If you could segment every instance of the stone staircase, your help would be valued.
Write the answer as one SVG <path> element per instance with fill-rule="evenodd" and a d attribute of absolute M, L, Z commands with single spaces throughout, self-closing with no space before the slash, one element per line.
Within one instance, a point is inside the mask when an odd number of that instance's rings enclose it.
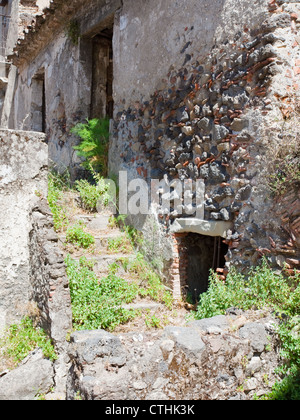
<path fill-rule="evenodd" d="M 112 228 L 109 226 L 109 222 L 111 215 L 107 214 L 95 214 L 87 215 L 84 213 L 75 215 L 72 221 L 74 224 L 82 222 L 83 224 L 84 231 L 91 234 L 95 240 L 94 248 L 86 250 L 82 249 L 77 249 L 71 255 L 73 259 L 79 261 L 81 257 L 85 257 L 89 261 L 94 262 L 94 270 L 98 277 L 104 277 L 108 275 L 110 266 L 114 263 L 118 263 L 123 259 L 128 258 L 135 259 L 135 253 L 133 249 L 129 252 L 119 252 L 118 250 L 112 251 L 109 250 L 109 244 L 113 241 L 123 238 L 123 242 L 127 241 L 126 234 L 118 228 Z M 66 245 L 66 234 L 60 234 L 59 237 L 61 246 L 62 246 L 67 254 L 70 249 L 70 247 Z"/>
<path fill-rule="evenodd" d="M 108 276 L 111 265 L 115 263 L 118 267 L 117 275 L 129 282 L 138 280 L 123 268 L 122 261 L 135 261 L 138 252 L 131 246 L 126 233 L 119 228 L 110 226 L 110 221 L 111 215 L 107 213 L 88 214 L 82 210 L 76 207 L 76 214 L 70 218 L 70 226 L 81 223 L 84 231 L 93 235 L 95 242 L 94 246 L 87 250 L 66 244 L 66 233 L 59 233 L 59 244 L 66 257 L 69 253 L 75 261 L 79 261 L 83 257 L 94 264 L 93 269 L 99 280 Z M 129 304 L 124 304 L 124 309 L 133 309 L 141 312 L 141 318 L 139 321 L 135 320 L 131 323 L 125 327 L 126 331 L 130 328 L 133 331 L 135 327 L 141 330 L 146 329 L 143 314 L 149 316 L 169 312 L 171 322 L 172 320 L 171 312 L 163 304 L 153 300 L 148 297 L 144 299 L 138 297 L 135 301 Z M 124 245 L 125 250 L 119 249 L 119 247 L 109 249 L 109 244 L 117 240 L 118 244 Z M 179 310 L 179 317 L 182 322 L 186 313 L 185 309 Z M 178 313 L 176 313 L 176 322 L 178 321 Z"/>

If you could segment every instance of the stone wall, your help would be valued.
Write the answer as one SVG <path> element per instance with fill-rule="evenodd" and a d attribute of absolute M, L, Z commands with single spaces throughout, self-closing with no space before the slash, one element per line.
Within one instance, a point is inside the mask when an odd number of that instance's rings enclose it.
<path fill-rule="evenodd" d="M 243 271 L 259 262 L 262 256 L 266 256 L 273 267 L 278 267 L 279 260 L 289 263 L 285 256 L 297 253 L 292 235 L 284 228 L 276 212 L 276 204 L 268 186 L 270 171 L 274 170 L 275 151 L 284 144 L 288 145 L 290 134 L 285 130 L 293 108 L 299 99 L 299 48 L 299 3 L 279 1 L 257 1 L 254 6 L 249 2 L 229 0 L 220 2 L 181 2 L 180 8 L 175 2 L 146 3 L 142 8 L 128 0 L 117 15 L 114 42 L 116 56 L 114 93 L 115 105 L 115 122 L 111 142 L 111 170 L 116 173 L 120 168 L 127 171 L 129 178 L 162 179 L 166 177 L 168 181 L 200 178 L 205 180 L 205 221 L 232 222 L 226 236 L 228 248 L 227 265 L 234 265 Z M 189 209 L 179 205 L 159 218 L 161 235 L 172 246 L 173 238 L 169 230 L 176 219 L 190 217 Z M 279 246 L 270 247 L 270 242 L 290 246 L 290 254 L 283 252 L 278 259 Z M 143 230 L 143 220 L 135 218 L 134 223 Z M 292 267 L 300 269 L 300 261 L 295 258 Z M 296 213 L 300 206 L 299 199 L 295 198 Z M 164 35 L 161 28 L 166 28 L 164 21 L 169 23 Z M 164 245 L 155 247 L 160 252 Z M 288 129 L 296 130 L 290 123 Z"/>
<path fill-rule="evenodd" d="M 48 166 L 48 150 L 44 134 L 29 132 L 0 130 L 0 202 L 1 210 L 0 233 L 0 330 L 27 315 L 34 315 L 53 340 L 58 350 L 63 349 L 67 332 L 71 329 L 72 321 L 69 292 L 63 256 L 58 250 L 57 243 L 58 239 L 53 229 L 53 220 L 45 198 L 47 194 Z"/>
<path fill-rule="evenodd" d="M 114 118 L 111 124 L 110 169 L 115 175 L 121 170 L 127 171 L 128 178 L 165 179 L 169 187 L 173 181 L 202 178 L 205 184 L 204 222 L 228 225 L 221 235 L 228 245 L 227 266 L 233 265 L 244 271 L 259 262 L 262 256 L 266 256 L 273 267 L 283 267 L 285 262 L 292 268 L 299 269 L 299 254 L 295 247 L 295 234 L 283 226 L 277 203 L 271 195 L 268 185 L 270 173 L 274 170 L 274 158 L 279 147 L 289 147 L 290 131 L 296 131 L 291 116 L 299 98 L 300 67 L 299 42 L 299 2 L 279 0 L 275 1 L 258 0 L 254 3 L 247 0 L 185 0 L 179 1 L 105 0 L 74 0 L 71 7 L 61 0 L 55 0 L 26 32 L 16 47 L 13 61 L 18 68 L 13 111 L 13 126 L 22 129 L 32 130 L 34 116 L 32 111 L 34 80 L 42 71 L 45 85 L 46 129 L 49 140 L 49 157 L 63 170 L 68 166 L 74 176 L 78 172 L 79 161 L 73 147 L 78 140 L 69 132 L 75 124 L 91 115 L 92 103 L 93 67 L 92 38 L 104 30 L 106 37 L 113 30 L 113 56 L 114 78 L 113 84 Z M 149 258 L 159 259 L 168 280 L 170 266 L 178 279 L 178 247 L 174 249 L 174 225 L 182 218 L 189 218 L 191 208 L 197 210 L 196 200 L 188 206 L 175 202 L 170 211 L 158 216 L 157 208 L 151 217 L 138 216 L 131 219 L 134 226 L 144 232 Z M 79 36 L 78 43 L 68 35 L 68 25 L 76 23 Z M 296 197 L 295 205 L 298 212 L 299 201 Z M 216 236 L 208 229 L 207 236 Z"/>
<path fill-rule="evenodd" d="M 65 347 L 67 334 L 72 328 L 72 313 L 69 286 L 63 254 L 58 245 L 58 237 L 53 228 L 53 218 L 49 207 L 46 200 L 41 200 L 32 210 L 30 217 L 32 228 L 29 234 L 30 268 L 31 300 L 36 303 L 39 311 L 39 323 L 52 339 L 57 349 L 61 352 Z"/>
<path fill-rule="evenodd" d="M 116 336 L 103 331 L 87 331 L 77 332 L 72 335 L 69 350 L 72 365 L 69 374 L 67 386 L 67 399 L 73 400 L 80 396 L 84 400 L 148 400 L 152 401 L 175 400 L 251 400 L 255 393 L 259 396 L 267 394 L 278 379 L 274 371 L 280 362 L 277 337 L 275 333 L 276 321 L 266 313 L 247 313 L 231 310 L 228 315 L 194 322 L 185 327 L 168 327 L 162 332 L 150 333 L 130 333 Z"/>
<path fill-rule="evenodd" d="M 38 200 L 36 193 L 47 196 L 47 175 L 48 159 L 47 146 L 44 142 L 45 138 L 43 134 L 5 130 L 0 130 L 0 146 L 1 150 L 0 161 L 0 198 L 1 212 L 0 245 L 1 249 L 0 256 L 0 280 L 1 295 L 0 310 L 0 328 L 19 320 L 27 312 L 31 294 L 30 273 L 29 234 L 31 230 L 31 223 L 29 215 Z"/>

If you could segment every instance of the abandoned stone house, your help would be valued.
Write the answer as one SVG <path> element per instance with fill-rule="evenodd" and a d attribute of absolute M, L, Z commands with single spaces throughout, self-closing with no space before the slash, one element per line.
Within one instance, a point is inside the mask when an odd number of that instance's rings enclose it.
<path fill-rule="evenodd" d="M 288 0 L 134 0 L 2 0 L 0 6 L 1 59 L 0 92 L 1 128 L 6 129 L 45 133 L 50 163 L 60 170 L 69 169 L 74 176 L 79 170 L 79 162 L 73 147 L 79 141 L 69 132 L 77 122 L 107 116 L 111 119 L 110 154 L 110 171 L 116 175 L 120 170 L 127 171 L 128 179 L 164 179 L 169 188 L 174 180 L 201 179 L 205 182 L 203 218 L 198 221 L 181 202 L 166 213 L 135 217 L 132 223 L 143 231 L 151 258 L 160 258 L 166 280 L 178 298 L 186 287 L 198 293 L 207 290 L 208 272 L 212 267 L 224 275 L 231 265 L 243 271 L 257 264 L 264 255 L 274 268 L 300 269 L 300 203 L 298 186 L 291 186 L 282 198 L 276 200 L 268 190 L 268 178 L 275 165 L 277 155 L 299 141 L 299 127 L 293 111 L 299 103 L 300 69 L 300 6 L 298 1 Z"/>

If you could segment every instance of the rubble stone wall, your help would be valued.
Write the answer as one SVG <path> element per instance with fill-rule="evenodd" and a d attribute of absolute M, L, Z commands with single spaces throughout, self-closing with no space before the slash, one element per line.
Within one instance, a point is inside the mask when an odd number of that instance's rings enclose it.
<path fill-rule="evenodd" d="M 229 247 L 227 258 L 228 265 L 234 265 L 243 270 L 257 264 L 262 256 L 266 256 L 271 264 L 278 267 L 288 263 L 291 268 L 300 268 L 299 252 L 295 250 L 295 237 L 283 226 L 276 210 L 277 205 L 268 187 L 270 173 L 273 169 L 276 150 L 281 147 L 289 147 L 289 139 L 294 131 L 291 112 L 299 100 L 299 2 L 259 1 L 254 4 L 244 1 L 227 0 L 216 2 L 181 2 L 181 7 L 174 1 L 156 2 L 139 7 L 139 2 L 127 0 L 117 16 L 114 41 L 115 53 L 115 117 L 111 143 L 111 171 L 117 173 L 120 168 L 130 173 L 129 178 L 162 179 L 166 176 L 168 180 L 205 179 L 205 221 L 231 221 L 234 228 L 228 231 L 226 241 Z M 164 248 L 166 240 L 172 248 L 173 236 L 167 232 L 175 219 L 189 216 L 189 209 L 179 205 L 159 219 L 161 235 L 157 235 L 158 249 Z M 147 224 L 142 218 L 132 221 L 147 233 Z M 294 203 L 296 215 L 300 207 L 299 197 L 295 197 Z M 287 248 L 280 258 L 277 243 Z M 159 28 L 164 28 L 164 38 Z"/>
<path fill-rule="evenodd" d="M 251 400 L 255 393 L 258 397 L 267 394 L 278 379 L 274 373 L 275 368 L 280 363 L 278 339 L 275 333 L 276 321 L 266 314 L 258 313 L 244 313 L 232 310 L 232 315 L 220 316 L 191 323 L 186 327 L 167 327 L 163 332 L 151 333 L 129 333 L 116 336 L 101 330 L 76 332 L 72 335 L 68 351 L 72 365 L 68 375 L 67 390 L 67 400 L 73 400 L 80 395 L 83 400 L 210 400 Z"/>

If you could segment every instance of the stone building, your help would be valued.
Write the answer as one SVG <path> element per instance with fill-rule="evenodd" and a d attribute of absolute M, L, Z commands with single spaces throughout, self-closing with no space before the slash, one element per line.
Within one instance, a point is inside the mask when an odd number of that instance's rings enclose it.
<path fill-rule="evenodd" d="M 75 177 L 79 163 L 73 147 L 78 140 L 69 132 L 75 124 L 88 118 L 109 116 L 111 120 L 110 159 L 110 172 L 127 171 L 128 179 L 163 180 L 162 193 L 172 192 L 176 180 L 204 180 L 205 188 L 203 215 L 200 219 L 193 217 L 191 210 L 196 211 L 195 192 L 187 188 L 192 200 L 188 206 L 174 201 L 168 212 L 153 209 L 151 216 L 134 217 L 133 224 L 143 231 L 150 258 L 159 260 L 162 271 L 177 297 L 187 288 L 192 293 L 206 291 L 209 269 L 214 268 L 224 275 L 232 264 L 243 271 L 256 264 L 264 255 L 273 267 L 300 270 L 300 217 L 299 184 L 291 184 L 280 198 L 273 197 L 268 186 L 270 175 L 276 166 L 276 159 L 289 149 L 292 154 L 299 144 L 299 123 L 296 112 L 299 106 L 300 60 L 299 43 L 300 6 L 298 1 L 290 0 L 180 0 L 89 0 L 17 1 L 1 1 L 2 14 L 8 16 L 15 6 L 16 14 L 10 25 L 19 24 L 19 39 L 2 54 L 5 72 L 0 74 L 2 115 L 1 126 L 13 129 L 46 132 L 50 159 L 61 170 L 68 168 Z M 2 35 L 6 26 L 2 23 Z"/>

